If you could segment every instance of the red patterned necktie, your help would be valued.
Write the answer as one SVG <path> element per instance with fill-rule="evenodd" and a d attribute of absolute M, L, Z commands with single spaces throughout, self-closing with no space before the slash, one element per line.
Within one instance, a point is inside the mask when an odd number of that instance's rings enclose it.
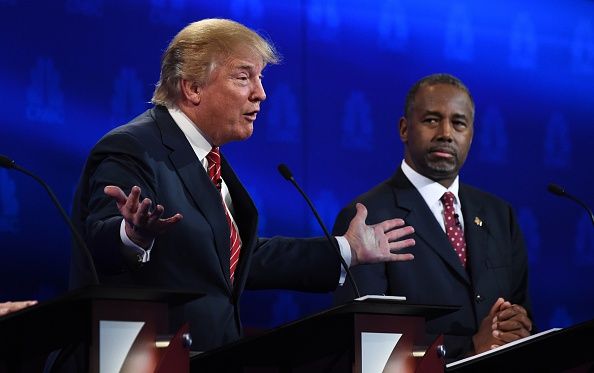
<path fill-rule="evenodd" d="M 238 263 L 241 246 L 241 238 L 240 238 L 236 227 L 231 218 L 228 210 L 223 200 L 222 193 L 221 198 L 226 217 L 230 230 L 230 277 L 232 284 L 234 280 L 234 273 Z M 221 159 L 218 147 L 213 147 L 206 157 L 208 161 L 208 173 L 211 180 L 221 193 L 221 185 L 222 181 L 221 176 Z"/>
<path fill-rule="evenodd" d="M 458 219 L 458 217 L 454 209 L 454 194 L 450 192 L 445 192 L 441 199 L 444 209 L 444 218 L 446 233 L 452 246 L 457 254 L 463 266 L 466 267 L 466 245 L 464 233 Z"/>

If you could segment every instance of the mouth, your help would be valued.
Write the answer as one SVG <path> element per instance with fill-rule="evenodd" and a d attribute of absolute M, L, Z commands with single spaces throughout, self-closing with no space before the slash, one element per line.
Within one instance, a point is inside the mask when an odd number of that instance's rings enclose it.
<path fill-rule="evenodd" d="M 259 110 L 254 110 L 254 111 L 242 113 L 244 114 L 242 115 L 250 121 L 255 121 Z"/>
<path fill-rule="evenodd" d="M 439 158 L 449 159 L 457 157 L 456 156 L 456 151 L 453 149 L 449 147 L 435 147 L 429 149 L 429 154 Z"/>

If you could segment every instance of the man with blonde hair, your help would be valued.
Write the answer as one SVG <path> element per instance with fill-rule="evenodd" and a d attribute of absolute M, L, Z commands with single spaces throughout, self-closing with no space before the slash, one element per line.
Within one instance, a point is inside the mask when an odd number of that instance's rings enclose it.
<path fill-rule="evenodd" d="M 194 350 L 210 349 L 238 339 L 241 335 L 239 300 L 243 289 L 283 288 L 306 291 L 329 292 L 345 279 L 337 254 L 325 238 L 300 239 L 277 237 L 267 239 L 257 237 L 258 213 L 249 195 L 219 150 L 220 146 L 250 137 L 262 102 L 266 97 L 262 82 L 262 70 L 279 59 L 274 47 L 257 33 L 236 22 L 222 19 L 207 19 L 189 25 L 178 33 L 167 48 L 162 61 L 161 74 L 152 101 L 156 106 L 128 123 L 109 132 L 95 145 L 87 161 L 75 196 L 74 219 L 92 252 L 102 283 L 140 286 L 202 292 L 206 296 L 171 311 L 171 327 L 173 331 L 189 320 Z M 400 219 L 392 219 L 370 226 L 365 224 L 366 208 L 359 204 L 358 211 L 345 235 L 335 238 L 351 266 L 364 263 L 413 259 L 412 254 L 397 254 L 393 252 L 414 244 L 413 239 L 400 239 L 414 231 Z M 89 283 L 89 271 L 74 250 L 70 277 L 74 287 Z"/>

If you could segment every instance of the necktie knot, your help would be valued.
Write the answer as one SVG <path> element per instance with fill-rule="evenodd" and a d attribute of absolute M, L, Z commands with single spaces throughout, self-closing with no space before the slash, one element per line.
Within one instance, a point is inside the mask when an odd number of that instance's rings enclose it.
<path fill-rule="evenodd" d="M 220 190 L 221 184 L 221 160 L 220 156 L 219 147 L 213 147 L 206 157 L 208 161 L 208 173 L 211 180 L 216 187 Z"/>
<path fill-rule="evenodd" d="M 441 198 L 442 202 L 444 205 L 445 206 L 452 206 L 453 208 L 455 198 L 454 194 L 451 192 L 445 192 Z"/>

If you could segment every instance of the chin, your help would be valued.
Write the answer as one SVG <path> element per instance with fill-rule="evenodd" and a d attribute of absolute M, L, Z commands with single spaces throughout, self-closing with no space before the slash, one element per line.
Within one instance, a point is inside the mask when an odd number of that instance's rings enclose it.
<path fill-rule="evenodd" d="M 454 177 L 458 174 L 458 169 L 455 165 L 447 164 L 448 165 L 442 164 L 427 164 L 427 169 L 432 176 L 431 178 L 434 179 L 436 178 L 439 179 Z"/>
<path fill-rule="evenodd" d="M 237 141 L 243 141 L 248 139 L 252 136 L 253 132 L 253 131 L 254 130 L 250 131 L 243 132 L 239 134 L 238 135 L 236 139 L 233 140 Z"/>

